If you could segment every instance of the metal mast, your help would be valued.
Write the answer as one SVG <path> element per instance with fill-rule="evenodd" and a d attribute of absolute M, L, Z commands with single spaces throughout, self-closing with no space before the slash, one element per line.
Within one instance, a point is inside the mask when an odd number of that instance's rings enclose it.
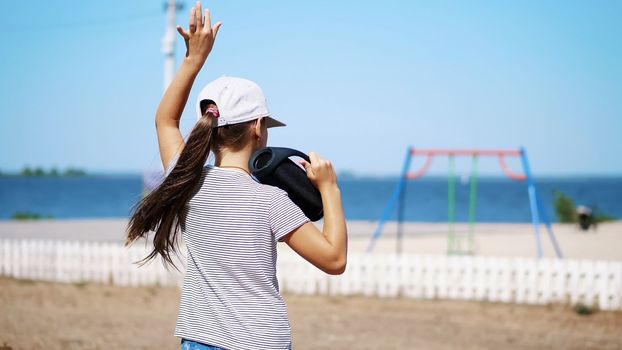
<path fill-rule="evenodd" d="M 167 91 L 166 90 L 172 81 L 174 75 L 175 63 L 174 49 L 175 47 L 175 26 L 176 11 L 182 9 L 183 5 L 175 0 L 169 0 L 165 3 L 166 17 L 166 22 L 165 33 L 162 39 L 162 52 L 165 58 L 164 63 L 164 72 L 163 91 Z"/>

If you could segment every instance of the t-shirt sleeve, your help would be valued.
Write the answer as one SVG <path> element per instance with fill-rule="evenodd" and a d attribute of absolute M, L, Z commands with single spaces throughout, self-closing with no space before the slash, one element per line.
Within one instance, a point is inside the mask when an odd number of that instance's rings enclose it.
<path fill-rule="evenodd" d="M 167 177 L 170 173 L 176 164 L 177 161 L 179 157 L 179 154 L 176 154 L 169 162 L 166 169 L 164 169 L 164 177 Z"/>
<path fill-rule="evenodd" d="M 279 241 L 286 235 L 310 220 L 296 204 L 294 204 L 285 191 L 278 189 L 273 195 L 269 214 L 270 226 L 276 240 Z"/>

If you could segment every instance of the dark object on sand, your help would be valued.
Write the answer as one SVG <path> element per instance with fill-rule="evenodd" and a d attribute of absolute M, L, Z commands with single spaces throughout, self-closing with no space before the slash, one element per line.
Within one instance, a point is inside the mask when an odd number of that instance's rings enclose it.
<path fill-rule="evenodd" d="M 579 226 L 580 226 L 582 230 L 587 231 L 590 227 L 591 226 L 595 226 L 596 224 L 595 220 L 594 219 L 593 212 L 591 208 L 584 206 L 578 206 L 576 209 L 576 213 L 578 220 Z"/>
<path fill-rule="evenodd" d="M 300 157 L 308 161 L 310 161 L 308 156 L 300 151 L 288 148 L 276 147 L 268 147 L 257 151 L 253 154 L 249 160 L 249 168 L 251 172 L 257 179 L 261 183 L 278 187 L 287 192 L 292 201 L 298 206 L 311 221 L 317 221 L 323 217 L 323 210 L 321 196 L 320 192 L 315 187 L 308 178 L 304 169 L 288 158 L 294 156 Z"/>

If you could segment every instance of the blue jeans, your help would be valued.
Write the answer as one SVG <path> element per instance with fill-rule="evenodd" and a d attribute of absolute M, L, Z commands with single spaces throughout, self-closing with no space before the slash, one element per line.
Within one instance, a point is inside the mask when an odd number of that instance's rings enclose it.
<path fill-rule="evenodd" d="M 195 341 L 182 338 L 181 341 L 181 350 L 225 350 L 222 348 L 213 346 L 201 343 Z"/>
<path fill-rule="evenodd" d="M 225 350 L 225 349 L 201 343 L 191 340 L 183 338 L 181 340 L 181 350 Z M 289 348 L 291 350 L 291 344 Z"/>

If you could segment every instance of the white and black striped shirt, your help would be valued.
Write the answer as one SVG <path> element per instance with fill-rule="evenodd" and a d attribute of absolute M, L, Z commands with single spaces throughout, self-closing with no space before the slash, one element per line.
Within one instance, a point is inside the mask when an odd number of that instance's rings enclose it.
<path fill-rule="evenodd" d="M 291 201 L 286 192 L 276 187 L 260 184 L 247 174 L 240 171 L 207 165 L 204 169 L 199 189 L 188 202 L 182 234 L 187 249 L 186 272 L 183 283 L 178 317 L 174 335 L 180 337 L 227 349 L 287 349 L 291 347 L 291 332 L 285 302 L 280 294 L 276 275 L 277 241 L 309 220 L 302 211 Z"/>

